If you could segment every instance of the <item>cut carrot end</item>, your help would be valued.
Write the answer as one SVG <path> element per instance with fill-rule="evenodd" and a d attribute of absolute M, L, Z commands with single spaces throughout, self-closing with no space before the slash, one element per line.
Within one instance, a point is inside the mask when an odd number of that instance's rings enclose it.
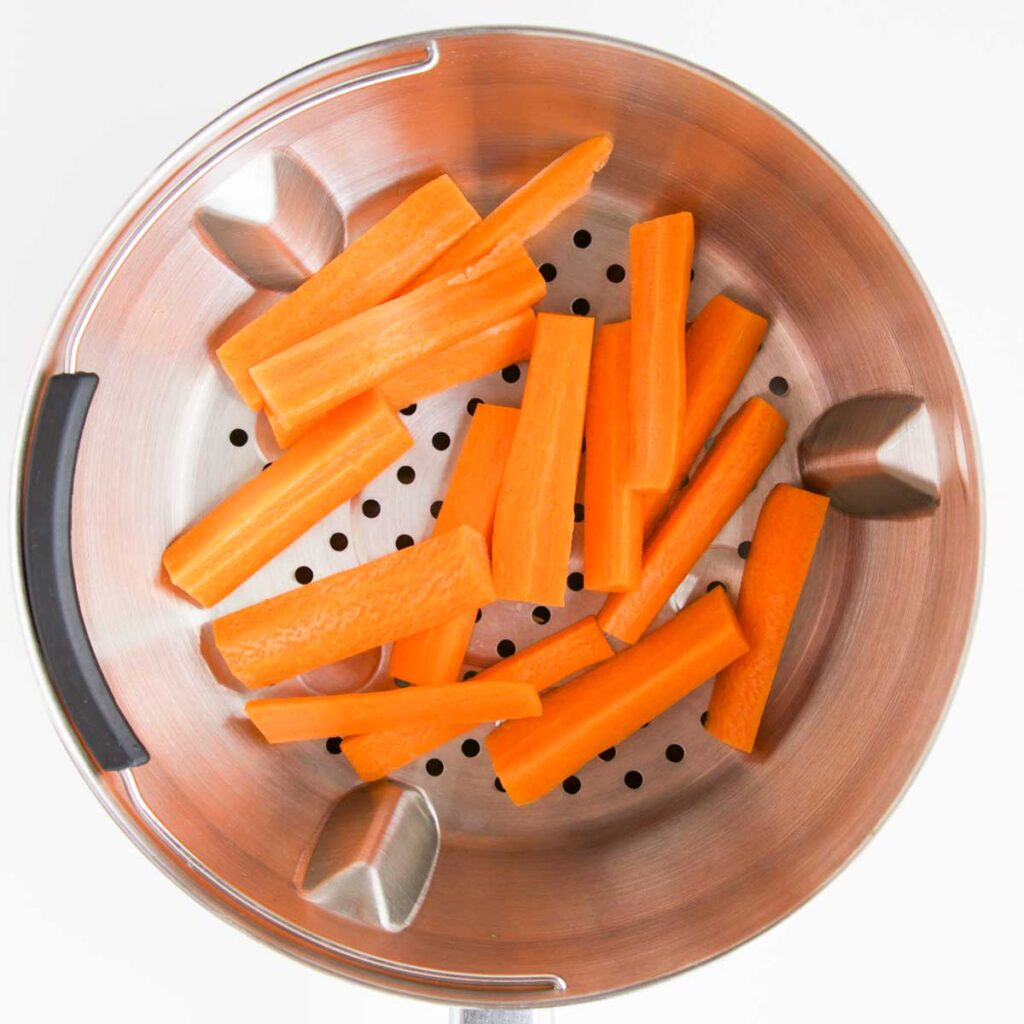
<path fill-rule="evenodd" d="M 308 434 L 327 418 L 327 416 L 313 424 L 304 424 L 297 428 L 292 430 L 287 429 L 276 416 L 268 409 L 263 410 L 275 440 L 280 448 L 285 449 L 291 448 L 302 438 Z M 380 393 L 379 388 L 376 393 Z"/>

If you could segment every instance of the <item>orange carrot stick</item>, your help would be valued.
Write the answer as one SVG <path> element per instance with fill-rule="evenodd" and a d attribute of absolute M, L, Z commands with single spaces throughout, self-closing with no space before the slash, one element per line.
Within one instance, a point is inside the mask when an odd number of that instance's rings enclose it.
<path fill-rule="evenodd" d="M 277 743 L 363 734 L 399 728 L 445 727 L 453 723 L 464 729 L 482 722 L 526 717 L 540 714 L 540 699 L 535 689 L 529 685 L 510 682 L 490 682 L 471 686 L 457 685 L 303 697 L 258 699 L 246 703 L 246 713 L 268 742 Z"/>
<path fill-rule="evenodd" d="M 480 672 L 469 685 L 501 679 L 527 683 L 540 692 L 581 670 L 613 656 L 613 651 L 593 617 L 589 617 L 547 637 L 528 648 Z M 468 727 L 458 724 L 369 733 L 346 740 L 342 751 L 363 781 L 371 781 L 385 776 L 461 735 Z"/>
<path fill-rule="evenodd" d="M 749 493 L 765 468 L 783 443 L 787 422 L 771 405 L 759 398 L 751 398 L 724 426 L 712 448 L 699 464 L 692 480 L 645 548 L 640 579 L 636 588 L 623 594 L 612 594 L 598 615 L 598 621 L 605 632 L 628 643 L 635 643 Z"/>
<path fill-rule="evenodd" d="M 333 407 L 364 390 L 374 387 L 405 366 L 511 317 L 544 296 L 546 285 L 524 249 L 519 245 L 503 248 L 466 272 L 450 279 L 445 277 L 360 314 L 302 342 L 253 367 L 251 373 L 266 402 L 286 430 L 292 431 L 306 423 L 313 423 Z"/>
<path fill-rule="evenodd" d="M 251 689 L 268 685 L 430 627 L 494 600 L 486 545 L 479 533 L 464 526 L 405 549 L 285 593 L 213 621 L 213 637 L 231 672 Z"/>
<path fill-rule="evenodd" d="M 413 192 L 402 203 L 293 292 L 227 340 L 216 352 L 224 368 L 246 403 L 254 409 L 262 408 L 263 400 L 249 374 L 251 368 L 281 351 L 394 296 L 419 273 L 441 255 L 481 219 L 448 175 L 442 175 Z"/>
<path fill-rule="evenodd" d="M 505 200 L 488 216 L 465 235 L 418 278 L 417 284 L 469 267 L 506 239 L 514 239 L 522 243 L 541 231 L 559 214 L 589 190 L 594 174 L 603 168 L 611 154 L 613 142 L 608 135 L 599 135 L 579 143 L 544 168 L 529 181 Z"/>
<path fill-rule="evenodd" d="M 393 408 L 398 409 L 466 381 L 473 380 L 529 358 L 531 354 L 537 318 L 532 310 L 527 309 L 506 321 L 473 335 L 403 369 L 381 383 L 380 392 Z"/>
<path fill-rule="evenodd" d="M 457 461 L 433 532 L 435 536 L 459 526 L 468 526 L 476 530 L 490 543 L 496 499 L 519 416 L 519 409 L 484 404 L 478 406 Z M 389 672 L 395 678 L 418 684 L 433 685 L 448 683 L 458 678 L 475 621 L 476 611 L 471 610 L 427 630 L 396 640 L 390 655 Z"/>
<path fill-rule="evenodd" d="M 536 318 L 532 310 L 527 309 L 506 321 L 454 344 L 401 370 L 381 383 L 377 389 L 393 409 L 401 409 L 431 395 L 529 358 L 532 348 Z M 313 427 L 304 425 L 293 431 L 287 431 L 273 414 L 268 412 L 267 417 L 278 444 L 286 449 Z"/>
<path fill-rule="evenodd" d="M 506 722 L 491 733 L 486 742 L 497 775 L 513 802 L 520 805 L 540 798 L 604 750 L 618 744 L 749 649 L 731 604 L 722 589 L 717 589 L 699 599 L 634 646 L 544 696 L 541 716 L 529 722 Z"/>
<path fill-rule="evenodd" d="M 558 606 L 563 605 L 574 520 L 573 510 L 582 439 L 594 322 L 591 318 L 542 313 L 537 318 L 537 330 L 523 397 L 521 414 L 499 494 L 495 516 L 492 559 L 496 590 L 501 598 Z"/>
<path fill-rule="evenodd" d="M 204 606 L 214 605 L 318 521 L 354 495 L 413 443 L 409 433 L 378 393 L 369 391 L 336 410 L 317 428 L 271 466 L 246 483 L 177 538 L 164 552 L 163 563 L 172 582 Z"/>
<path fill-rule="evenodd" d="M 685 324 L 694 241 L 693 215 L 683 212 L 636 224 L 630 229 L 631 309 L 632 336 L 630 384 L 631 436 L 630 483 L 638 491 L 665 491 L 672 482 L 678 452 L 678 432 L 684 413 L 686 391 Z"/>
<path fill-rule="evenodd" d="M 767 325 L 766 319 L 719 294 L 705 305 L 689 329 L 685 343 L 686 375 L 686 399 L 682 412 L 676 461 L 671 484 L 667 490 L 643 494 L 644 531 L 647 535 L 671 502 L 746 373 L 762 341 Z"/>
<path fill-rule="evenodd" d="M 752 539 L 737 603 L 737 614 L 751 649 L 718 675 L 711 695 L 706 723 L 707 731 L 729 745 L 749 753 L 753 748 L 761 719 L 799 599 L 807 576 L 829 504 L 829 498 L 784 484 L 774 488 L 762 507 Z"/>
<path fill-rule="evenodd" d="M 587 401 L 585 433 L 587 442 L 584 482 L 584 575 L 588 589 L 599 591 L 624 591 L 636 585 L 640 572 L 643 540 L 641 495 L 629 488 L 629 409 L 630 323 L 604 325 L 595 342 Z"/>

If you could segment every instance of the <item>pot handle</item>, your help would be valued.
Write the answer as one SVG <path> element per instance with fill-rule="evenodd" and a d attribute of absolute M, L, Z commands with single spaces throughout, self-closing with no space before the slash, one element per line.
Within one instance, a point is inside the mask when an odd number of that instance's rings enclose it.
<path fill-rule="evenodd" d="M 99 379 L 94 373 L 56 374 L 46 383 L 26 462 L 21 507 L 21 553 L 30 613 L 38 646 L 51 682 L 68 717 L 94 761 L 103 771 L 119 771 L 145 764 L 150 757 L 119 708 L 102 673 L 86 631 L 77 594 L 72 560 L 71 521 L 74 474 L 83 427 Z"/>
<path fill-rule="evenodd" d="M 549 1009 L 535 1010 L 509 1007 L 505 1008 L 476 1009 L 470 1008 L 452 1008 L 450 1015 L 450 1024 L 552 1024 L 554 1018 L 553 1011 Z"/>

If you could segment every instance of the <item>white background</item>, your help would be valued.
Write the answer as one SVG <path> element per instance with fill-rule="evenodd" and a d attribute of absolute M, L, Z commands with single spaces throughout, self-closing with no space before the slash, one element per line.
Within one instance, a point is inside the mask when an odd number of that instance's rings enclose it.
<path fill-rule="evenodd" d="M 482 22 L 544 24 L 615 34 L 670 50 L 725 74 L 784 111 L 822 143 L 867 191 L 901 237 L 936 297 L 963 362 L 981 434 L 989 513 L 986 586 L 971 656 L 951 713 L 928 762 L 890 822 L 851 867 L 806 908 L 751 944 L 685 977 L 629 995 L 563 1011 L 560 1020 L 598 1023 L 623 1018 L 712 1022 L 1008 1021 L 1021 1019 L 1018 983 L 1024 847 L 1021 842 L 1022 613 L 1024 332 L 1021 327 L 1024 7 L 1018 0 L 886 0 L 875 2 L 740 0 L 435 3 L 176 0 L 175 4 L 6 0 L 0 29 L 0 458 L 8 480 L 19 409 L 32 362 L 61 293 L 107 221 L 156 164 L 199 126 L 258 86 L 316 58 L 374 39 L 426 28 Z M 84 1024 L 137 1015 L 148 1022 L 445 1021 L 445 1010 L 355 987 L 300 966 L 243 936 L 199 907 L 150 866 L 107 818 L 66 757 L 44 713 L 13 610 L 8 571 L 0 583 L 0 654 L 6 667 L 0 728 L 4 837 L 0 845 L 0 978 L 5 1020 L 75 1020 Z"/>

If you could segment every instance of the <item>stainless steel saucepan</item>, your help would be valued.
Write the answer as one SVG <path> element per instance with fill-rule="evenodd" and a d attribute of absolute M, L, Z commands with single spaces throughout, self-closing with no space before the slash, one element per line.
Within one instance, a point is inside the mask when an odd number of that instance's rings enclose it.
<path fill-rule="evenodd" d="M 916 770 L 946 707 L 965 648 L 976 597 L 980 550 L 980 475 L 967 400 L 948 340 L 927 292 L 892 233 L 843 171 L 792 124 L 738 87 L 678 59 L 622 42 L 554 31 L 470 29 L 399 39 L 348 52 L 289 75 L 222 115 L 163 164 L 117 217 L 73 285 L 45 345 L 26 417 L 17 496 L 27 624 L 58 728 L 92 790 L 148 857 L 212 910 L 300 960 L 354 980 L 465 1006 L 550 1006 L 627 988 L 689 968 L 752 937 L 803 903 L 849 860 L 880 824 Z M 700 726 L 708 692 L 702 688 L 536 805 L 517 810 L 497 788 L 477 730 L 375 786 L 362 788 L 333 743 L 267 747 L 240 717 L 244 696 L 208 650 L 206 622 L 218 614 L 393 550 L 399 536 L 425 537 L 466 427 L 471 398 L 516 404 L 527 368 L 514 367 L 404 410 L 417 442 L 400 480 L 395 466 L 264 568 L 211 614 L 181 599 L 160 575 L 160 556 L 170 537 L 278 454 L 266 429 L 235 395 L 211 354 L 218 343 L 360 233 L 414 184 L 447 170 L 484 212 L 558 152 L 599 131 L 615 136 L 615 154 L 589 196 L 529 245 L 551 282 L 544 308 L 622 319 L 628 311 L 627 225 L 677 208 L 693 210 L 699 231 L 690 315 L 719 290 L 768 315 L 771 326 L 739 398 L 762 393 L 790 419 L 788 445 L 671 603 L 670 611 L 717 579 L 735 594 L 758 506 L 772 484 L 801 479 L 835 499 L 753 758 L 718 745 Z M 469 651 L 467 670 L 495 661 L 500 640 L 524 647 L 600 606 L 572 575 L 564 608 L 486 607 Z M 377 686 L 383 676 L 378 651 L 283 685 L 293 693 Z"/>

